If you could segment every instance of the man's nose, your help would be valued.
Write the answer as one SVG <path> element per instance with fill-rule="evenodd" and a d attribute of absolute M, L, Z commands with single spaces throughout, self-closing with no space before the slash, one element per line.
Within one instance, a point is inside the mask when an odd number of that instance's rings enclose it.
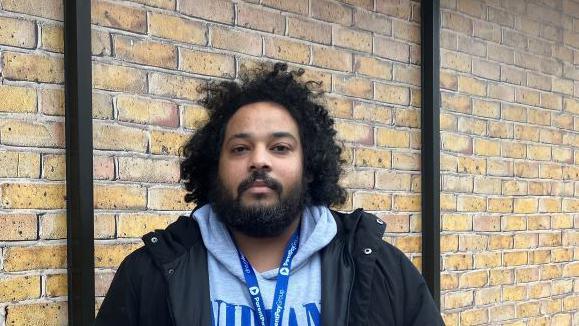
<path fill-rule="evenodd" d="M 251 157 L 250 170 L 262 170 L 270 171 L 271 169 L 270 154 L 267 149 L 268 148 L 256 147 L 252 153 Z"/>

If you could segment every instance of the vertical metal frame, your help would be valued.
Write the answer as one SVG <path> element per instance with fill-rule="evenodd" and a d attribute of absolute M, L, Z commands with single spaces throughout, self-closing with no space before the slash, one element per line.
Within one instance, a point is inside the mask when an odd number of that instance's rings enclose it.
<path fill-rule="evenodd" d="M 422 131 L 421 135 L 422 141 L 421 161 L 422 167 L 422 272 L 436 304 L 440 309 L 440 84 L 439 80 L 440 72 L 440 0 L 421 1 L 421 18 L 422 98 L 422 106 L 421 115 Z"/>
<path fill-rule="evenodd" d="M 64 0 L 64 27 L 65 109 L 66 169 L 67 237 L 68 299 L 68 325 L 92 325 L 94 321 L 95 309 L 94 263 L 94 230 L 93 189 L 92 96 L 91 33 L 91 1 L 79 0 Z"/>

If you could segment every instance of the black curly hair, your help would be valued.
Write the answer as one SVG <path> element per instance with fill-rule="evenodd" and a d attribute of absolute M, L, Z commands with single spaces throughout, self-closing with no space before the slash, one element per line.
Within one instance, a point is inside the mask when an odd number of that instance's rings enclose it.
<path fill-rule="evenodd" d="M 201 101 L 208 111 L 208 121 L 190 139 L 182 148 L 184 159 L 180 165 L 181 178 L 187 191 L 185 202 L 194 202 L 199 206 L 209 203 L 210 188 L 217 178 L 220 153 L 227 123 L 240 107 L 252 103 L 268 101 L 277 103 L 283 106 L 297 122 L 304 155 L 304 173 L 305 205 L 322 205 L 343 204 L 346 199 L 346 191 L 337 183 L 342 171 L 340 158 L 341 148 L 335 141 L 336 132 L 333 127 L 334 122 L 323 105 L 315 100 L 323 94 L 316 91 L 321 83 L 313 81 L 301 82 L 297 80 L 304 73 L 303 69 L 289 72 L 286 64 L 276 63 L 272 70 L 263 65 L 241 76 L 241 83 L 230 81 L 211 82 L 200 89 L 208 95 Z"/>

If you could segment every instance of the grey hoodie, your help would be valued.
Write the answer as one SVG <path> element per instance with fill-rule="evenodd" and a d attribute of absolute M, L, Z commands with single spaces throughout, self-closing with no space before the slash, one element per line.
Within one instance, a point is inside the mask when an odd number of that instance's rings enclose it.
<path fill-rule="evenodd" d="M 210 205 L 205 205 L 194 212 L 194 217 L 198 222 L 203 240 L 208 252 L 208 264 L 210 295 L 213 325 L 230 326 L 242 326 L 255 325 L 254 312 L 240 263 L 236 248 L 225 225 L 218 219 Z M 321 267 L 319 251 L 331 241 L 337 232 L 337 227 L 329 208 L 322 206 L 309 206 L 304 211 L 301 224 L 299 248 L 292 261 L 287 296 L 281 325 L 296 326 L 307 326 L 320 325 L 321 301 Z M 256 275 L 266 309 L 271 309 L 278 271 L 278 268 L 261 273 L 256 271 Z"/>

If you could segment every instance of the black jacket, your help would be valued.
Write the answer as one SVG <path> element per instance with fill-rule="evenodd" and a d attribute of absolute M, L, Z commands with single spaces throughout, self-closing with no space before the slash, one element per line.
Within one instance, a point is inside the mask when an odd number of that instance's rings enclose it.
<path fill-rule="evenodd" d="M 444 325 L 439 313 L 420 274 L 402 252 L 382 240 L 385 225 L 374 216 L 359 209 L 350 214 L 332 212 L 338 225 L 336 237 L 321 251 L 322 275 L 321 321 L 323 326 L 402 325 Z M 198 225 L 193 218 L 182 216 L 165 230 L 152 232 L 142 237 L 146 245 L 128 256 L 119 267 L 97 317 L 96 325 L 147 326 L 171 325 L 178 326 L 199 326 L 211 325 L 207 259 L 207 252 L 202 240 Z"/>

